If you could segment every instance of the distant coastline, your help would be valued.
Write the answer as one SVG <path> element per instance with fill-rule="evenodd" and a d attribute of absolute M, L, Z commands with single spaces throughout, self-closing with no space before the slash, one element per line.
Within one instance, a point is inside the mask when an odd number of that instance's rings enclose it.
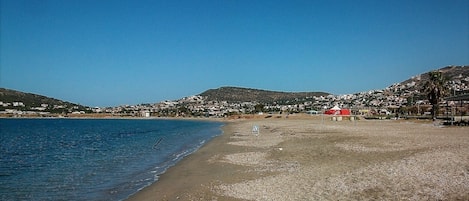
<path fill-rule="evenodd" d="M 91 119 L 89 120 L 96 119 L 116 119 L 137 120 L 186 120 L 209 121 L 213 121 L 222 122 L 233 118 L 222 118 L 200 117 L 142 117 L 120 116 L 99 115 L 93 114 L 83 114 L 81 115 L 76 115 L 64 116 L 58 115 L 44 116 L 32 115 L 14 116 L 0 115 L 0 119 Z"/>

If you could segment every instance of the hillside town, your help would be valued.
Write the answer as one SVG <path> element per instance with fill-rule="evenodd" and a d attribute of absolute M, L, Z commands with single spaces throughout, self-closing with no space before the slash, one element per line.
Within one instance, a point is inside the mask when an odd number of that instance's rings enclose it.
<path fill-rule="evenodd" d="M 40 104 L 39 106 L 31 105 L 26 104 L 20 101 L 10 102 L 5 102 L 0 99 L 0 115 L 27 116 L 45 116 L 43 117 L 49 116 L 52 114 L 59 114 L 63 115 L 70 114 L 85 114 L 91 112 L 91 108 L 87 108 L 83 107 L 67 105 L 66 104 L 62 105 L 51 105 L 44 103 Z"/>
<path fill-rule="evenodd" d="M 339 95 L 313 96 L 278 102 L 259 102 L 255 101 L 237 102 L 210 100 L 205 96 L 195 95 L 171 101 L 169 100 L 151 104 L 127 105 L 114 107 L 96 108 L 62 105 L 41 104 L 36 106 L 27 105 L 21 101 L 7 102 L 0 100 L 0 114 L 4 116 L 20 116 L 24 115 L 51 116 L 57 113 L 61 116 L 83 115 L 91 113 L 103 116 L 118 117 L 205 117 L 218 118 L 246 114 L 292 114 L 297 113 L 320 114 L 329 108 L 336 107 L 350 109 L 353 115 L 362 115 L 366 116 L 381 115 L 397 116 L 401 115 L 410 116 L 417 116 L 429 114 L 431 106 L 427 99 L 426 95 L 421 92 L 421 74 L 403 82 L 394 84 L 382 90 L 373 90 L 353 94 Z M 448 84 L 448 93 L 445 97 L 469 93 L 469 75 L 458 74 L 452 77 Z M 446 114 L 458 112 L 466 114 L 469 110 L 466 101 L 451 101 L 441 100 L 440 113 Z"/>
<path fill-rule="evenodd" d="M 297 113 L 320 114 L 326 110 L 335 106 L 341 108 L 345 108 L 350 109 L 353 115 L 373 116 L 377 115 L 392 116 L 417 116 L 428 115 L 431 109 L 431 105 L 428 100 L 426 95 L 422 93 L 422 75 L 417 75 L 403 82 L 394 84 L 382 90 L 373 90 L 353 94 L 339 95 L 314 96 L 299 98 L 293 100 L 278 102 L 260 102 L 256 101 L 236 102 L 209 100 L 206 97 L 198 95 L 190 96 L 177 100 L 171 101 L 164 101 L 154 104 L 145 104 L 103 108 L 95 108 L 91 110 L 96 113 L 103 113 L 120 116 L 159 117 L 212 117 L 217 118 L 245 114 L 285 114 L 285 115 Z M 447 83 L 448 93 L 444 96 L 449 97 L 469 93 L 469 75 L 460 73 L 461 74 L 453 74 Z M 453 113 L 462 114 L 466 114 L 469 110 L 467 101 L 458 101 L 442 100 L 440 103 L 440 113 L 445 114 Z M 441 69 L 449 71 L 459 73 L 458 70 L 466 68 L 468 66 L 460 67 L 449 66 Z"/>
<path fill-rule="evenodd" d="M 114 115 L 152 117 L 224 117 L 241 114 L 256 114 L 260 113 L 281 114 L 303 113 L 316 114 L 322 113 L 327 109 L 336 106 L 351 109 L 353 114 L 358 115 L 393 115 L 397 114 L 408 115 L 423 115 L 428 113 L 431 107 L 426 97 L 418 90 L 414 88 L 416 82 L 411 82 L 406 84 L 395 84 L 382 90 L 372 90 L 355 94 L 306 97 L 303 99 L 292 100 L 291 103 L 268 103 L 252 102 L 230 103 L 226 101 L 208 101 L 205 97 L 197 95 L 183 98 L 179 100 L 171 101 L 165 101 L 155 104 L 143 104 L 132 106 L 128 105 L 124 106 L 104 108 L 94 108 L 93 111 L 99 113 L 106 113 Z M 465 77 L 460 80 L 453 82 L 451 90 L 454 95 L 469 92 L 469 77 Z M 454 101 L 442 101 L 440 105 L 458 107 L 458 103 Z M 467 111 L 469 108 L 459 108 L 457 109 Z"/>

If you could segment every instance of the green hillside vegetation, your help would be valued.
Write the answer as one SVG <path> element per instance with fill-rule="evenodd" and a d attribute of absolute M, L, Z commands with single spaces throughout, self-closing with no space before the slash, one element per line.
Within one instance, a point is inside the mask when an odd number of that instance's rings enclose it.
<path fill-rule="evenodd" d="M 275 103 L 293 103 L 303 101 L 310 99 L 314 96 L 326 96 L 331 94 L 323 92 L 283 92 L 255 89 L 236 87 L 222 87 L 217 89 L 210 89 L 198 95 L 206 97 L 208 101 L 226 101 L 230 103 L 252 102 L 256 102 L 268 104 Z"/>

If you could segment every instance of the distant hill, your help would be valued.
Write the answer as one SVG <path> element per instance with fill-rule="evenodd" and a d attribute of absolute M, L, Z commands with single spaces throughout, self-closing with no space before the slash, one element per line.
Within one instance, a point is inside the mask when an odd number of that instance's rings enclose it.
<path fill-rule="evenodd" d="M 29 110 L 35 107 L 40 107 L 44 104 L 47 104 L 47 108 L 45 108 L 45 111 L 48 111 L 60 109 L 68 109 L 83 110 L 87 107 L 84 106 L 48 97 L 36 94 L 22 92 L 10 89 L 0 88 L 0 102 L 4 103 L 0 107 L 2 109 L 10 109 Z M 23 106 L 18 107 L 13 106 L 13 102 L 21 102 Z"/>
<path fill-rule="evenodd" d="M 326 96 L 330 93 L 320 92 L 284 92 L 272 91 L 256 89 L 236 87 L 221 87 L 217 89 L 210 89 L 198 95 L 206 97 L 208 101 L 226 101 L 231 103 L 242 102 L 254 102 L 267 103 L 292 101 L 309 99 L 314 96 Z"/>
<path fill-rule="evenodd" d="M 302 101 L 307 100 L 314 96 L 326 96 L 331 94 L 324 92 L 283 92 L 237 87 L 221 87 L 216 89 L 210 89 L 198 95 L 208 98 L 206 99 L 209 101 L 226 101 L 231 103 L 248 102 L 271 103 L 298 103 Z M 425 99 L 425 95 L 420 92 L 428 78 L 428 71 L 419 75 L 410 78 L 402 82 L 394 84 L 383 90 L 386 91 L 386 96 L 406 97 L 411 96 L 420 97 L 421 99 Z M 466 66 L 447 66 L 436 70 L 443 72 L 443 75 L 447 80 L 452 94 L 469 93 L 469 66 L 465 65 Z"/>
<path fill-rule="evenodd" d="M 311 100 L 313 96 L 327 96 L 331 94 L 324 92 L 284 92 L 264 90 L 248 88 L 234 87 L 222 87 L 215 89 L 210 89 L 198 95 L 205 97 L 207 101 L 226 101 L 230 103 L 255 102 L 265 104 L 275 103 L 280 104 L 293 104 L 300 103 Z M 0 111 L 7 109 L 24 110 L 33 110 L 48 111 L 54 113 L 76 111 L 91 111 L 88 107 L 53 98 L 35 94 L 22 92 L 4 88 L 0 88 Z M 424 84 L 428 79 L 428 71 L 419 75 L 414 76 L 402 82 L 394 84 L 383 90 L 385 96 L 404 97 L 414 97 L 415 100 L 425 99 L 425 95 L 420 92 Z M 439 71 L 443 72 L 443 76 L 448 80 L 451 94 L 469 93 L 469 65 L 463 66 L 449 66 L 438 69 Z M 13 106 L 14 102 L 21 102 L 23 106 Z M 371 96 L 362 98 L 372 100 L 378 97 Z M 42 106 L 45 110 L 39 110 Z M 378 99 L 383 100 L 382 96 Z M 45 103 L 47 106 L 44 108 Z"/>

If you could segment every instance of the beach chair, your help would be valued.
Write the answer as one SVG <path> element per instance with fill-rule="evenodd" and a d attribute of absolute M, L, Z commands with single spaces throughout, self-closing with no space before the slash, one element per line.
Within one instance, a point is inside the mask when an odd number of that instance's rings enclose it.
<path fill-rule="evenodd" d="M 252 133 L 257 136 L 258 134 L 259 136 L 259 126 L 255 125 L 254 125 L 252 129 Z"/>

